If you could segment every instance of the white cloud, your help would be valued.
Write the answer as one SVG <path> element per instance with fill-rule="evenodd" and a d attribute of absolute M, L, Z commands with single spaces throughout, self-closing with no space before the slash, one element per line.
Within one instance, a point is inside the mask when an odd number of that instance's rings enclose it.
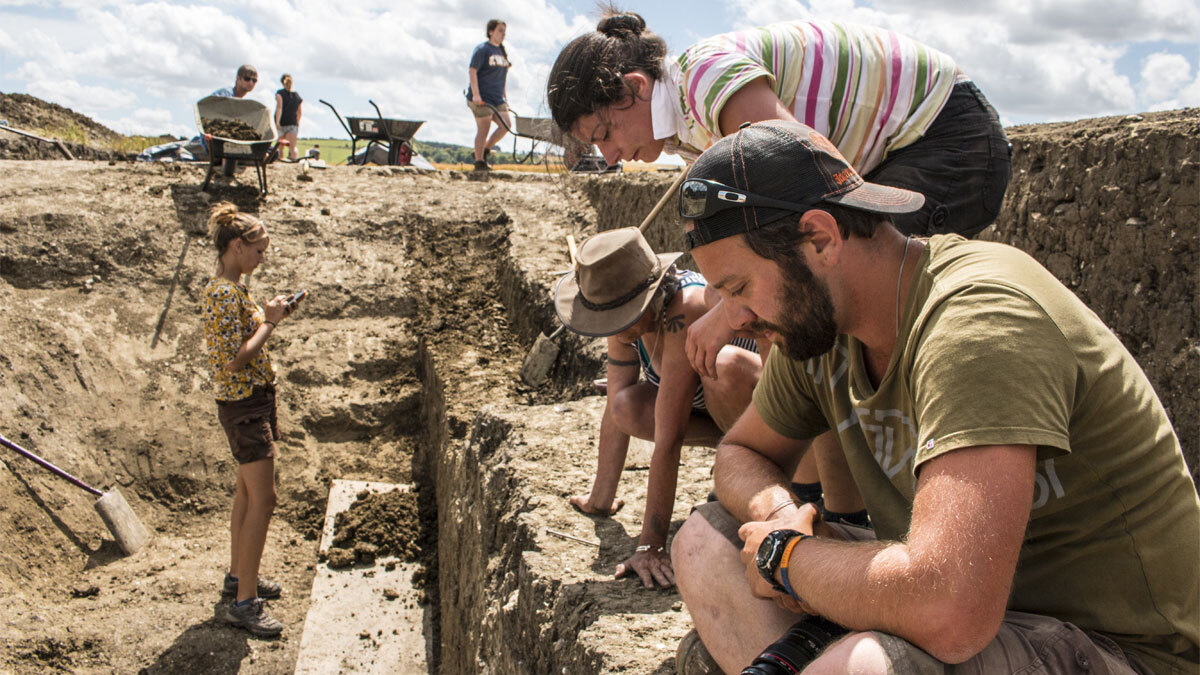
<path fill-rule="evenodd" d="M 1200 104 L 1200 75 L 1193 81 L 1191 73 L 1191 66 L 1182 55 L 1165 52 L 1158 52 L 1150 55 L 1144 59 L 1141 72 L 1141 80 L 1139 88 L 1145 108 L 1149 110 L 1162 110 Z"/>
<path fill-rule="evenodd" d="M 36 79 L 27 86 L 27 93 L 47 101 L 59 104 L 77 111 L 88 109 L 110 110 L 126 108 L 135 104 L 137 99 L 136 95 L 128 90 L 81 84 L 73 79 L 62 80 Z"/>
<path fill-rule="evenodd" d="M 129 115 L 114 119 L 98 118 L 97 121 L 122 134 L 131 135 L 153 136 L 167 133 L 177 136 L 189 137 L 195 135 L 196 131 L 194 127 L 177 123 L 170 111 L 160 108 L 137 108 Z"/>
<path fill-rule="evenodd" d="M 192 127 L 192 102 L 219 87 L 232 86 L 238 64 L 256 65 L 261 80 L 249 97 L 272 107 L 280 73 L 290 72 L 305 102 L 302 135 L 346 135 L 320 99 L 331 100 L 343 114 L 374 115 L 367 99 L 377 102 L 386 116 L 427 121 L 418 138 L 468 144 L 475 130 L 461 93 L 467 83 L 467 60 L 474 46 L 485 39 L 484 24 L 492 17 L 506 19 L 512 68 L 507 78 L 511 107 L 528 116 L 545 116 L 544 88 L 549 69 L 562 44 L 595 26 L 595 17 L 574 14 L 552 0 L 361 0 L 337 4 L 321 0 L 67 0 L 46 2 L 0 0 L 0 80 L 11 90 L 40 92 L 78 110 L 96 110 L 129 126 L 155 124 L 163 110 L 172 113 L 166 130 Z M 833 18 L 882 25 L 948 52 L 974 78 L 1006 119 L 1060 119 L 1126 112 L 1168 101 L 1196 104 L 1199 85 L 1190 78 L 1175 85 L 1178 94 L 1150 96 L 1144 89 L 1169 88 L 1167 61 L 1145 62 L 1141 74 L 1130 70 L 1130 54 L 1139 41 L 1160 40 L 1193 44 L 1200 39 L 1200 8 L 1194 0 L 897 0 L 867 4 L 868 0 L 738 0 L 727 5 L 711 0 L 678 0 L 679 22 L 673 29 L 684 35 L 758 25 L 784 19 Z M 698 23 L 694 17 L 704 12 L 721 18 Z"/>

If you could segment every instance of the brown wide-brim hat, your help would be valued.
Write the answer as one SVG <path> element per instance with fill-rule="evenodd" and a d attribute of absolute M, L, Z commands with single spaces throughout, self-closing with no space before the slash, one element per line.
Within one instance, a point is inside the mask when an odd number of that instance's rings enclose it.
<path fill-rule="evenodd" d="M 560 280 L 555 289 L 555 311 L 561 322 L 571 331 L 589 337 L 606 337 L 625 331 L 639 320 L 653 299 L 667 272 L 683 252 L 655 254 L 639 230 L 631 227 L 599 233 L 582 242 L 577 252 L 575 269 Z"/>

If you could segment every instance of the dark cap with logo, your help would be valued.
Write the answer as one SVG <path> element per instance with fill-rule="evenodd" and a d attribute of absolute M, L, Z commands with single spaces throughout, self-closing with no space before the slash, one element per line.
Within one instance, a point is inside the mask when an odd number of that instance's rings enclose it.
<path fill-rule="evenodd" d="M 823 202 L 881 214 L 906 213 L 919 210 L 924 203 L 924 196 L 917 192 L 866 182 L 831 142 L 811 127 L 795 122 L 772 120 L 743 126 L 736 132 L 719 140 L 699 157 L 688 172 L 688 179 L 707 179 L 753 194 L 815 209 Z M 687 233 L 689 249 L 762 227 L 798 210 L 759 206 L 734 206 L 694 220 L 694 230 Z"/>

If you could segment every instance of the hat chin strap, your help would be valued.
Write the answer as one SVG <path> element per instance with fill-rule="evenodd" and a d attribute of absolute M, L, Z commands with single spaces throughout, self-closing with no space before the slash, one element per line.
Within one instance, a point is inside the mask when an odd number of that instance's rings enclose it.
<path fill-rule="evenodd" d="M 645 290 L 658 279 L 659 275 L 656 273 L 651 275 L 625 294 L 611 301 L 600 303 L 595 303 L 589 300 L 580 288 L 579 297 L 582 305 L 587 309 L 593 311 L 605 311 L 617 308 L 626 304 Z"/>

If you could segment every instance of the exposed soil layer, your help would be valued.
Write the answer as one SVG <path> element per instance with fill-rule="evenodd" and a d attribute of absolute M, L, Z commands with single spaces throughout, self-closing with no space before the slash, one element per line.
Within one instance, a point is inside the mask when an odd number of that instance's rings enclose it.
<path fill-rule="evenodd" d="M 0 119 L 7 120 L 11 126 L 28 130 L 78 128 L 84 132 L 91 143 L 113 140 L 120 136 L 116 132 L 86 116 L 59 105 L 45 101 L 27 94 L 15 93 L 8 94 L 0 93 Z"/>
<path fill-rule="evenodd" d="M 87 117 L 64 107 L 24 94 L 0 94 L 0 120 L 6 120 L 11 127 L 35 133 L 45 132 L 54 135 L 69 130 L 72 135 L 64 143 L 76 159 L 102 160 L 125 160 L 133 157 L 106 148 L 107 144 L 120 138 L 119 134 Z M 0 160 L 23 159 L 62 159 L 64 155 L 53 145 L 0 130 Z M 82 140 L 73 140 L 76 134 L 82 134 Z M 164 141 L 175 139 L 168 136 Z"/>
<path fill-rule="evenodd" d="M 66 162 L 0 161 L 0 399 L 0 432 L 100 487 L 117 485 L 155 537 L 147 549 L 123 558 L 93 510 L 90 496 L 11 454 L 0 455 L 0 541 L 13 543 L 0 548 L 0 672 L 291 672 L 317 560 L 316 543 L 331 478 L 415 484 L 416 526 L 411 502 L 358 522 L 420 548 L 425 591 L 436 612 L 433 660 L 443 672 L 673 672 L 674 648 L 692 622 L 675 591 L 644 591 L 636 581 L 612 579 L 612 570 L 636 545 L 649 458 L 644 448 L 631 450 L 619 493 L 630 505 L 612 518 L 590 518 L 568 508 L 566 498 L 590 485 L 603 400 L 589 390 L 600 367 L 600 343 L 564 334 L 549 383 L 536 391 L 520 384 L 516 371 L 537 334 L 554 328 L 548 292 L 568 261 L 565 236 L 638 223 L 670 182 L 671 175 L 556 179 L 532 175 L 423 174 L 390 168 L 332 167 L 303 182 L 295 165 L 271 165 L 271 193 L 259 200 L 252 173 L 202 194 L 203 167 Z M 1134 121 L 1095 119 L 1057 130 L 1013 129 L 1018 169 L 1000 222 L 985 236 L 1014 241 L 1040 258 L 1119 332 L 1158 388 L 1194 461 L 1195 418 L 1196 112 L 1175 110 Z M 278 369 L 281 438 L 276 466 L 279 499 L 262 570 L 285 588 L 269 610 L 286 625 L 282 639 L 261 642 L 223 624 L 220 581 L 228 563 L 228 514 L 236 468 L 216 420 L 197 304 L 213 268 L 214 251 L 200 236 L 205 208 L 215 199 L 230 199 L 264 219 L 272 234 L 268 260 L 249 283 L 256 299 L 307 287 L 310 296 L 270 339 Z M 672 531 L 711 488 L 711 449 L 686 448 Z M 664 215 L 649 234 L 659 250 L 680 250 L 677 226 Z M 401 518 L 396 532 L 374 527 Z M 551 536 L 549 529 L 599 545 Z"/>

